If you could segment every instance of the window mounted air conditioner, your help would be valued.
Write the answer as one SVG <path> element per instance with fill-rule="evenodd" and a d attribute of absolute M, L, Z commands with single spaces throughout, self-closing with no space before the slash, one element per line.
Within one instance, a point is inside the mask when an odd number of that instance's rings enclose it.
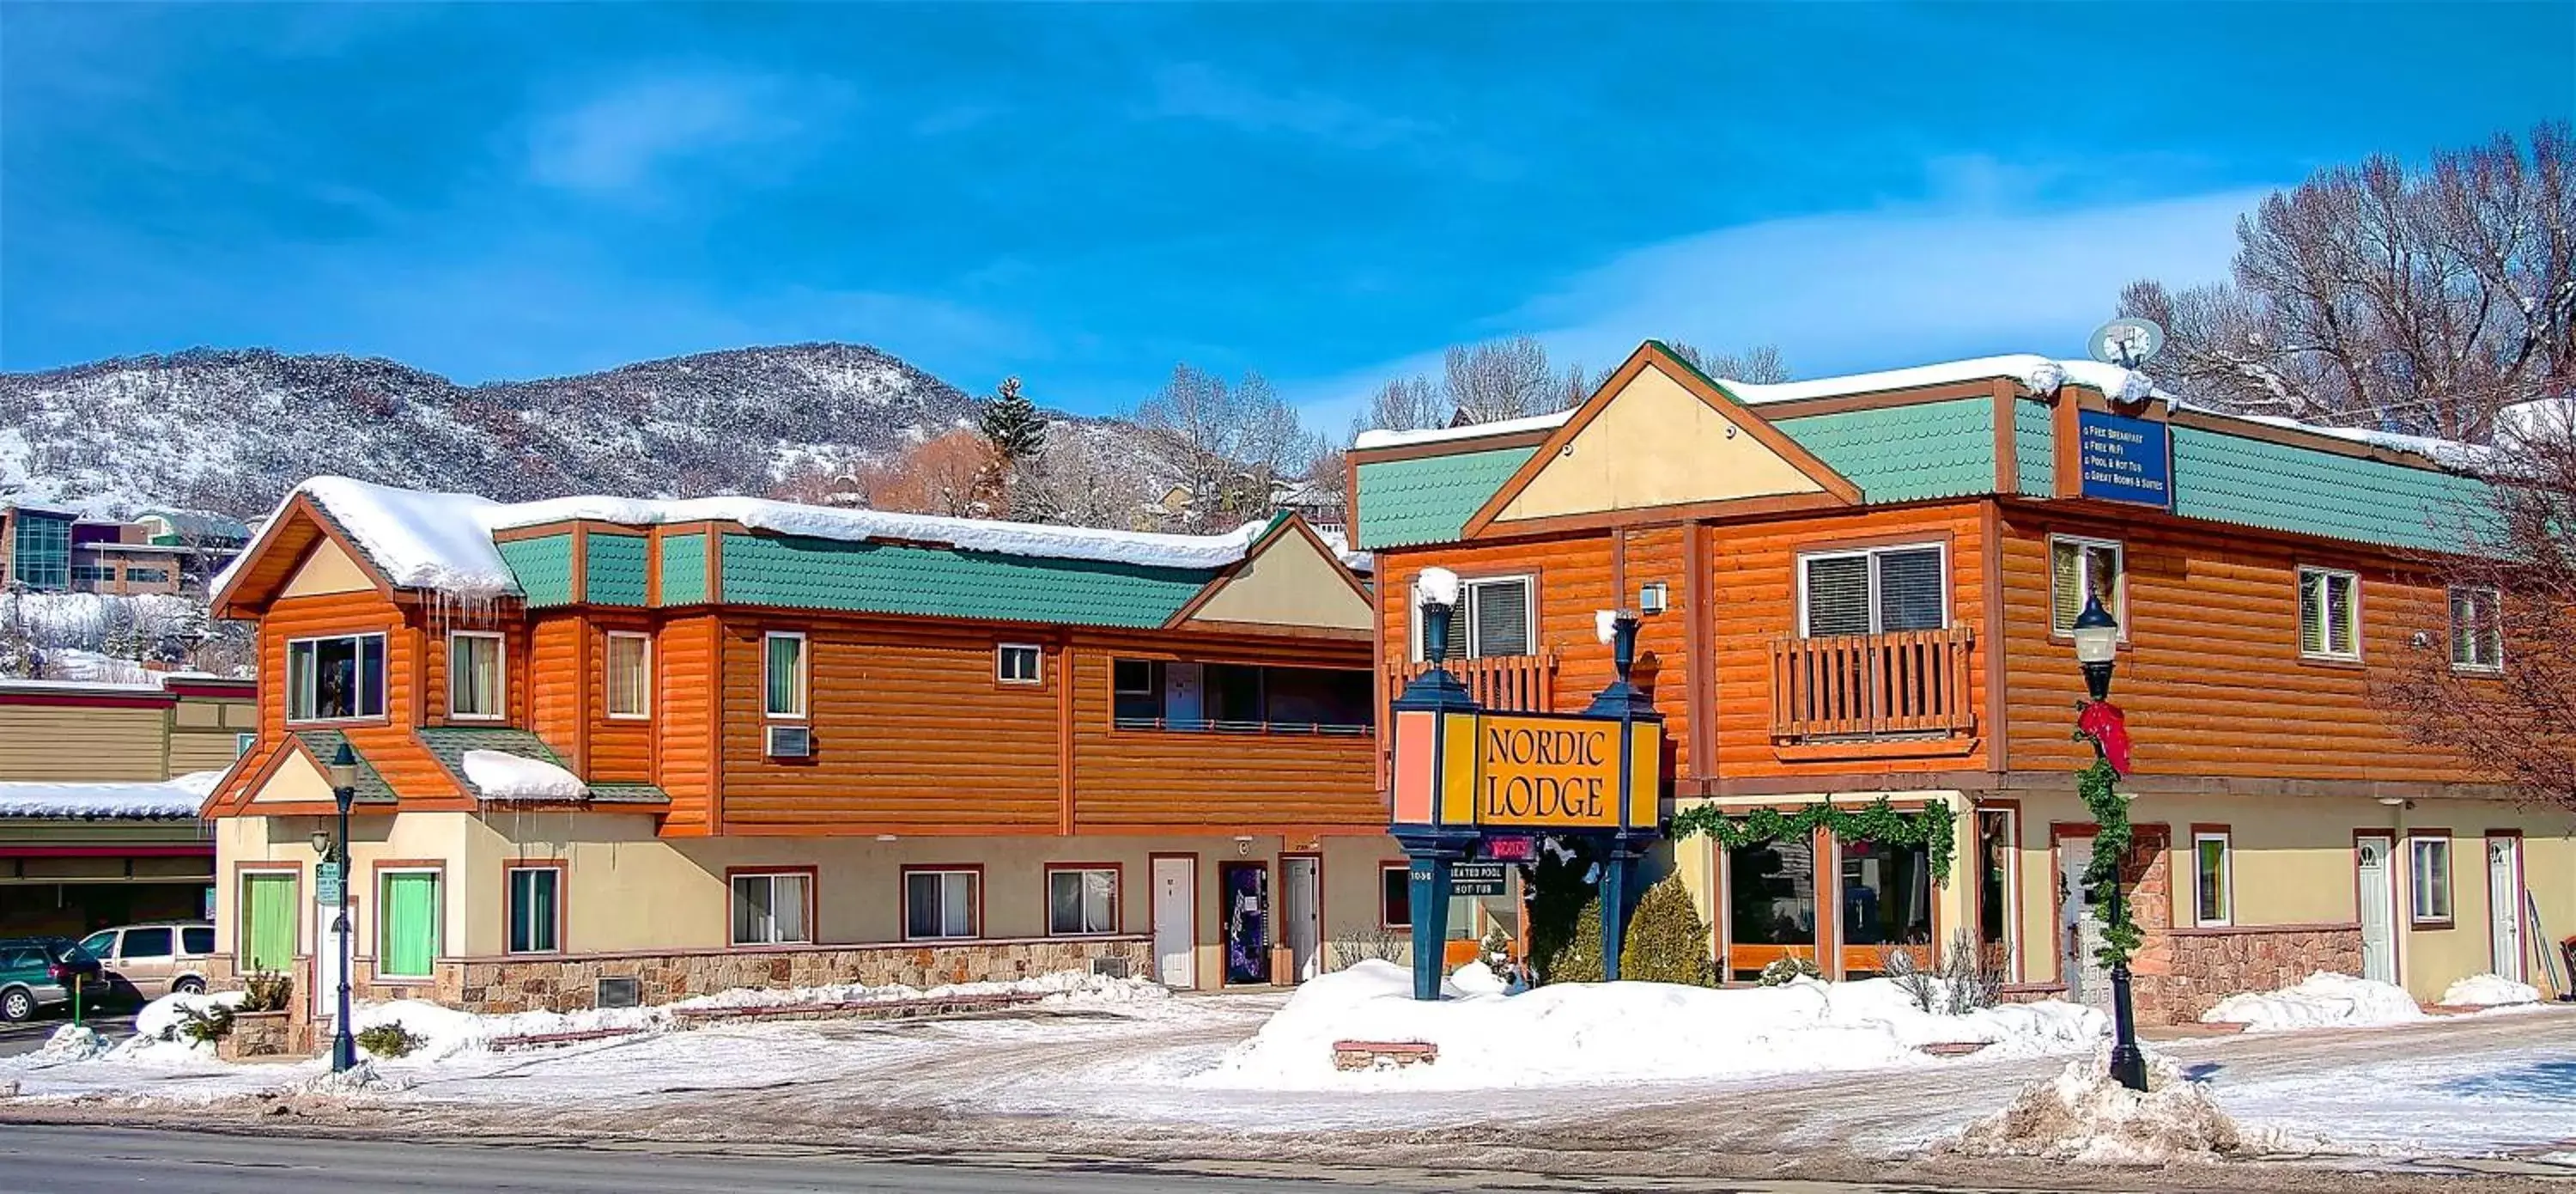
<path fill-rule="evenodd" d="M 811 728 L 803 725 L 768 725 L 766 729 L 766 754 L 772 758 L 805 758 L 811 755 Z"/>

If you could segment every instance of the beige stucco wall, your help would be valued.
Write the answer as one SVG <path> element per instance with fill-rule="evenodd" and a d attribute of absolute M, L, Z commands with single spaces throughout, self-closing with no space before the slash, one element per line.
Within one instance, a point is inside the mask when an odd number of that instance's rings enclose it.
<path fill-rule="evenodd" d="M 371 590 L 375 587 L 358 563 L 333 541 L 325 539 L 317 543 L 297 569 L 279 595 L 283 598 L 325 595 Z"/>
<path fill-rule="evenodd" d="M 1569 444 L 1569 451 L 1548 462 L 1496 520 L 1505 521 L 1761 496 L 1819 492 L 1823 487 L 1657 367 L 1650 365 L 1617 394 Z"/>
<path fill-rule="evenodd" d="M 1339 566 L 1303 534 L 1281 534 L 1202 605 L 1192 620 L 1257 623 L 1366 631 L 1374 629 L 1374 613 L 1368 600 L 1352 587 Z"/>

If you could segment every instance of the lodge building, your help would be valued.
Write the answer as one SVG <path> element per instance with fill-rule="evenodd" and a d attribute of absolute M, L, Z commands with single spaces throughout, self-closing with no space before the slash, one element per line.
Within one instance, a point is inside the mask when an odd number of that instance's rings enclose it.
<path fill-rule="evenodd" d="M 1372 616 L 1366 587 L 1337 550 L 1292 515 L 1216 537 L 1130 534 L 720 499 L 661 503 L 579 498 L 512 506 L 322 478 L 298 488 L 217 589 L 217 614 L 259 623 L 258 741 L 208 802 L 219 866 L 217 921 L 232 970 L 295 972 L 317 1003 L 335 984 L 330 910 L 315 901 L 334 803 L 327 770 L 344 745 L 354 751 L 354 984 L 362 998 L 425 997 L 485 1009 L 588 1006 L 608 983 L 650 1003 L 737 986 L 1001 979 L 1089 966 L 1191 987 L 1298 981 L 1378 929 L 1386 820 L 1372 781 Z"/>
<path fill-rule="evenodd" d="M 2174 401 L 2114 367 L 2011 356 L 1778 386 L 1719 382 L 1650 342 L 1574 411 L 1499 424 L 1363 435 L 1348 458 L 1354 546 L 1374 553 L 1382 694 L 1425 669 L 1414 577 L 1436 565 L 1463 578 L 1446 663 L 1490 709 L 1573 712 L 1612 676 L 1595 611 L 1625 606 L 1642 614 L 1638 677 L 1668 721 L 1668 810 L 1892 806 L 1954 817 L 1953 861 L 1935 874 L 1928 848 L 1822 829 L 1727 849 L 1702 836 L 1673 843 L 1664 863 L 1694 891 L 1722 977 L 1744 981 L 1783 956 L 1806 957 L 1832 977 L 1876 973 L 1901 949 L 1924 961 L 1960 932 L 2001 958 L 2018 994 L 2104 999 L 2096 919 L 2079 890 L 2093 826 L 2072 777 L 2093 755 L 2069 734 L 2083 686 L 2067 631 L 2091 594 L 2123 627 L 2112 693 L 2134 735 L 2129 870 L 2146 944 L 2135 964 L 2142 1015 L 2189 1019 L 2226 993 L 2282 987 L 2322 968 L 2385 979 L 2432 1000 L 2454 979 L 2491 971 L 2540 981 L 2544 943 L 2576 931 L 2576 844 L 2567 815 L 2526 809 L 2461 761 L 2408 743 L 2372 694 L 2401 656 L 2442 651 L 2467 674 L 2501 670 L 2494 593 L 2441 589 L 2422 576 L 2423 553 L 2446 550 L 2480 483 L 2443 466 L 2438 445 L 2217 414 Z"/>

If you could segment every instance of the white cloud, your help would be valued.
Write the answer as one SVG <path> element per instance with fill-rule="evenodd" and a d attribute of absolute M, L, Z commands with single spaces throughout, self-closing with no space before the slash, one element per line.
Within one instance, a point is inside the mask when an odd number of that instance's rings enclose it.
<path fill-rule="evenodd" d="M 1812 377 L 2013 351 L 2081 355 L 2083 335 L 2113 312 L 2120 286 L 2144 276 L 2183 286 L 2225 278 L 2234 249 L 2234 221 L 2270 191 L 2266 188 L 2046 212 L 1997 210 L 1985 195 L 1962 202 L 1799 217 L 1717 230 L 1634 249 L 1566 279 L 1509 309 L 1470 322 L 1462 340 L 1531 334 L 1545 343 L 1554 359 L 1599 368 L 1622 360 L 1645 338 L 1679 339 L 1722 352 L 1764 342 L 1776 344 L 1797 376 Z M 1286 387 L 1313 426 L 1338 434 L 1386 377 L 1437 369 L 1440 345 L 1425 352 Z"/>
<path fill-rule="evenodd" d="M 640 80 L 620 85 L 538 118 L 527 134 L 528 172 L 539 183 L 593 193 L 624 191 L 648 183 L 663 165 L 680 159 L 754 145 L 774 145 L 803 131 L 816 114 L 837 107 L 844 94 L 833 84 L 766 76 L 682 76 Z"/>

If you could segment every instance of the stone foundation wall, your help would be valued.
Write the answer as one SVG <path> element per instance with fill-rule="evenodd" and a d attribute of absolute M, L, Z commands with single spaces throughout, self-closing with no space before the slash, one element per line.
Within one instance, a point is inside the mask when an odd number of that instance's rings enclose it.
<path fill-rule="evenodd" d="M 2165 941 L 2170 965 L 2158 976 L 2157 1009 L 2172 1023 L 2193 1022 L 2225 996 L 2238 993 L 2268 991 L 2290 986 L 2319 971 L 2358 975 L 2362 969 L 2362 940 L 2358 926 L 2260 926 L 2229 930 L 2172 930 L 2148 935 Z"/>
<path fill-rule="evenodd" d="M 693 951 L 658 954 L 581 955 L 559 958 L 490 958 L 441 963 L 434 994 L 416 987 L 408 995 L 488 1013 L 592 1008 L 600 978 L 637 978 L 643 1004 L 658 1004 L 740 988 L 788 988 L 845 984 L 933 986 L 978 981 L 1014 981 L 1062 971 L 1087 971 L 1095 958 L 1123 959 L 1131 976 L 1151 975 L 1151 944 L 1146 937 L 1120 937 L 843 946 L 805 950 Z"/>

